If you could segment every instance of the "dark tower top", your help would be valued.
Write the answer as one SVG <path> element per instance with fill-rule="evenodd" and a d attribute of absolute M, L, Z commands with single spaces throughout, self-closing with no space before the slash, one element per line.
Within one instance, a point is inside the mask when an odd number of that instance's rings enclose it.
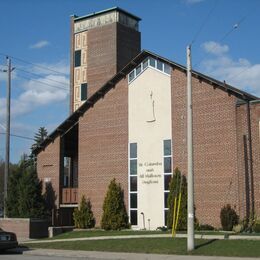
<path fill-rule="evenodd" d="M 80 17 L 71 16 L 71 68 L 70 93 L 71 97 L 70 102 L 71 108 L 71 112 L 75 111 L 78 107 L 100 87 L 129 62 L 133 58 L 140 52 L 141 46 L 141 38 L 139 30 L 139 22 L 141 19 L 117 7 Z"/>

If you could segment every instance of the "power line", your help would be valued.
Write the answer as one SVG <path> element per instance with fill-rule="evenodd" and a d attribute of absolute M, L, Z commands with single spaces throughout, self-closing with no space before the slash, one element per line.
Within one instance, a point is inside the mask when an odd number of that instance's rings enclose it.
<path fill-rule="evenodd" d="M 247 67 L 238 73 L 234 74 L 232 77 L 228 78 L 229 81 L 234 78 L 242 74 L 251 68 L 249 65 L 248 67 Z"/>
<path fill-rule="evenodd" d="M 242 17 L 238 22 L 234 24 L 232 28 L 227 31 L 220 39 L 218 42 L 221 43 L 234 31 L 239 28 L 240 25 L 244 22 L 251 12 L 251 9 L 247 14 Z M 210 53 L 208 53 L 204 55 L 193 67 L 195 67 L 204 59 L 209 56 Z M 210 50 L 211 52 L 215 50 L 218 46 L 216 44 L 215 47 Z"/>
<path fill-rule="evenodd" d="M 215 0 L 213 7 L 212 7 L 205 18 L 197 32 L 195 34 L 192 40 L 190 45 L 193 45 L 196 41 L 198 37 L 206 23 L 211 14 L 213 13 L 217 5 L 218 1 L 219 0 Z"/>
<path fill-rule="evenodd" d="M 16 68 L 16 70 L 24 72 L 38 77 L 40 77 L 43 75 L 35 73 L 27 71 L 27 70 L 22 69 L 18 67 L 14 67 Z M 48 78 L 45 78 L 45 79 L 53 82 L 58 83 L 64 86 L 69 86 L 69 84 L 66 84 L 63 82 Z"/>
<path fill-rule="evenodd" d="M 18 77 L 33 81 L 43 85 L 46 85 L 50 87 L 59 89 L 69 91 L 69 89 L 67 88 L 62 87 L 58 86 L 56 86 L 46 83 L 42 81 L 27 77 L 23 76 L 19 74 L 18 76 L 17 74 Z"/>
<path fill-rule="evenodd" d="M 11 136 L 24 139 L 30 140 L 34 140 L 35 139 L 25 136 L 13 134 L 10 134 Z M 6 135 L 6 133 L 4 133 L 0 132 L 1 135 Z"/>
<path fill-rule="evenodd" d="M 23 59 L 12 56 L 4 53 L 0 53 L 0 55 L 5 56 L 11 57 L 11 58 L 19 61 L 22 62 L 29 64 L 42 69 L 50 71 L 57 74 L 66 75 L 66 76 L 69 74 L 65 73 L 51 69 L 42 65 L 40 65 L 33 63 L 29 61 L 27 61 Z"/>

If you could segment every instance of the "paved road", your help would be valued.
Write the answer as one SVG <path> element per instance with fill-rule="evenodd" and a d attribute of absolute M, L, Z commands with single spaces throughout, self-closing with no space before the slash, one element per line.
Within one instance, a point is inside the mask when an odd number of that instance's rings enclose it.
<path fill-rule="evenodd" d="M 52 255 L 45 253 L 47 252 L 42 252 L 38 254 L 37 254 L 30 252 L 18 253 L 9 251 L 4 253 L 0 252 L 0 259 L 3 260 L 78 260 L 82 259 L 87 260 L 106 260 L 106 258 L 96 258 L 85 256 L 84 258 L 82 257 L 78 258 L 80 257 L 64 256 Z"/>
<path fill-rule="evenodd" d="M 67 258 L 55 256 L 46 256 L 24 255 L 4 255 L 0 254 L 0 259 L 7 260 L 62 260 L 69 259 L 74 260 L 79 260 L 79 258 Z M 89 258 L 87 257 L 83 259 L 90 260 L 98 260 L 101 258 Z M 106 259 L 101 259 L 104 260 Z"/>
<path fill-rule="evenodd" d="M 61 260 L 77 260 L 81 259 L 90 260 L 233 260 L 237 259 L 244 260 L 259 260 L 259 258 L 247 258 L 225 257 L 219 257 L 197 256 L 189 256 L 167 255 L 146 254 L 122 253 L 116 253 L 88 251 L 73 251 L 65 250 L 43 249 L 38 249 L 34 250 L 27 250 L 29 251 L 18 250 L 17 252 L 13 252 L 5 254 L 0 252 L 0 260 Z"/>

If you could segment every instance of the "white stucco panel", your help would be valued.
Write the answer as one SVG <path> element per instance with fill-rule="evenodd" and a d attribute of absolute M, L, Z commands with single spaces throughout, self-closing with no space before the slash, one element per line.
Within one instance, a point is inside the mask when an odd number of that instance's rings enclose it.
<path fill-rule="evenodd" d="M 160 226 L 164 226 L 164 181 L 163 158 L 163 140 L 172 139 L 171 104 L 171 80 L 170 76 L 151 68 L 147 68 L 145 71 L 129 84 L 129 143 L 137 143 L 137 159 L 138 164 L 137 168 L 138 182 L 138 228 L 143 228 L 143 219 L 141 212 L 145 214 L 145 227 L 149 228 L 148 218 L 150 221 L 150 228 L 155 229 Z"/>

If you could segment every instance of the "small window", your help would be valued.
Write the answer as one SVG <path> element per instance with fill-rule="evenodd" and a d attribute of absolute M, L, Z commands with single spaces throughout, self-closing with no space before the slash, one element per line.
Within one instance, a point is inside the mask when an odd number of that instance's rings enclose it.
<path fill-rule="evenodd" d="M 83 83 L 82 85 L 81 83 L 81 101 L 88 99 L 87 98 L 87 83 Z"/>
<path fill-rule="evenodd" d="M 137 176 L 131 176 L 130 179 L 130 191 L 137 191 Z"/>
<path fill-rule="evenodd" d="M 135 71 L 133 70 L 129 75 L 129 82 L 131 82 L 135 77 Z"/>
<path fill-rule="evenodd" d="M 136 76 L 138 76 L 141 72 L 141 64 L 137 66 L 136 69 Z"/>
<path fill-rule="evenodd" d="M 143 63 L 143 70 L 147 68 L 148 66 L 148 58 L 146 58 Z"/>
<path fill-rule="evenodd" d="M 137 175 L 137 161 L 135 158 L 134 160 L 130 160 L 130 175 Z"/>
<path fill-rule="evenodd" d="M 137 210 L 131 210 L 130 213 L 130 219 L 131 225 L 137 225 Z"/>
<path fill-rule="evenodd" d="M 165 226 L 167 226 L 168 212 L 170 210 L 165 210 L 164 213 L 164 218 Z"/>
<path fill-rule="evenodd" d="M 164 157 L 164 173 L 171 173 L 171 157 Z"/>
<path fill-rule="evenodd" d="M 164 208 L 168 208 L 168 200 L 169 192 L 165 192 L 164 195 Z"/>
<path fill-rule="evenodd" d="M 162 72 L 163 70 L 163 63 L 161 61 L 157 60 L 157 69 L 161 70 Z"/>
<path fill-rule="evenodd" d="M 64 157 L 64 165 L 63 180 L 63 187 L 68 187 L 69 185 L 69 177 L 71 173 L 71 158 L 69 157 Z"/>
<path fill-rule="evenodd" d="M 164 64 L 164 72 L 170 75 L 171 71 L 171 67 L 167 64 Z"/>
<path fill-rule="evenodd" d="M 164 175 L 164 190 L 169 190 L 169 186 L 171 179 L 171 175 L 170 174 L 168 175 Z"/>
<path fill-rule="evenodd" d="M 149 58 L 149 60 L 150 66 L 155 67 L 155 59 L 153 58 Z"/>
<path fill-rule="evenodd" d="M 76 52 L 75 50 L 75 57 L 74 66 L 77 67 L 81 66 L 81 50 L 77 50 Z"/>
<path fill-rule="evenodd" d="M 168 140 L 164 140 L 164 156 L 171 155 L 171 141 L 169 138 Z"/>
<path fill-rule="evenodd" d="M 137 143 L 131 143 L 130 146 L 130 158 L 137 158 Z"/>
<path fill-rule="evenodd" d="M 130 196 L 130 208 L 137 208 L 137 194 L 135 193 L 131 193 Z"/>

